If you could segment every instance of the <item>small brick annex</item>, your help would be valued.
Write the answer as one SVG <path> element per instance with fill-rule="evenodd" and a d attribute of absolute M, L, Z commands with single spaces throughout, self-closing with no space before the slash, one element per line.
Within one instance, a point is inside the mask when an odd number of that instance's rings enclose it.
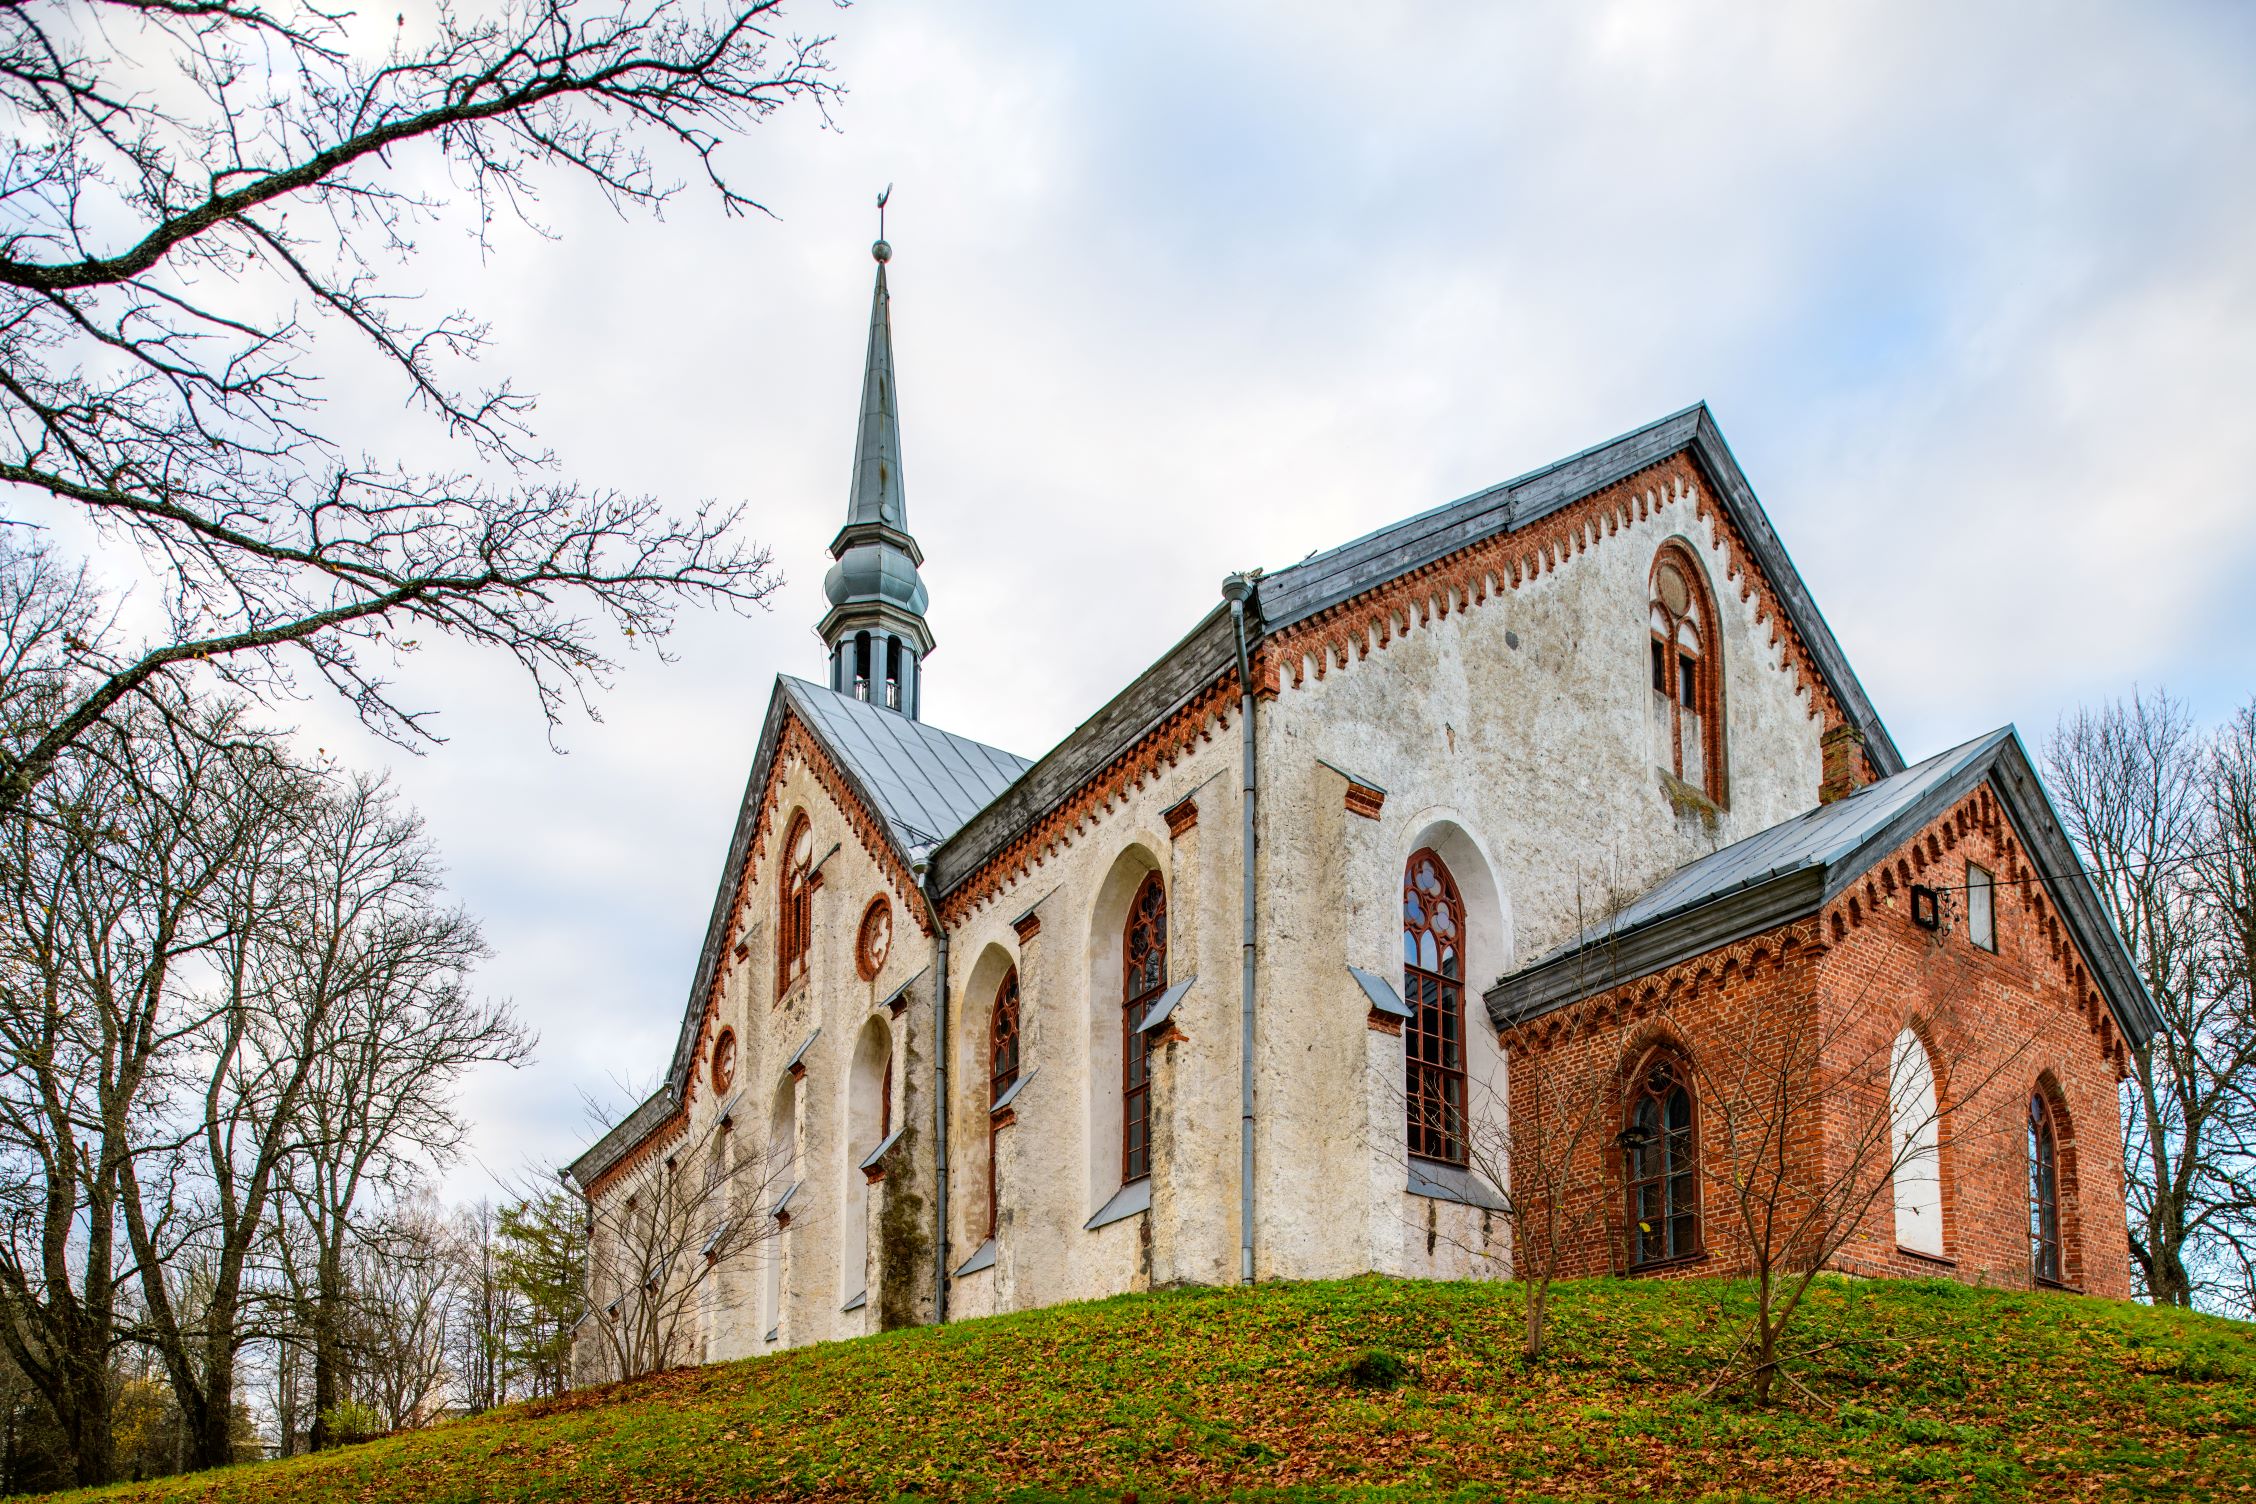
<path fill-rule="evenodd" d="M 1561 1225 L 1572 1231 L 1558 1274 L 1730 1274 L 1750 1269 L 1752 1245 L 1732 1192 L 1733 1167 L 1752 1156 L 1729 1149 L 1723 1118 L 1735 1111 L 1740 1142 L 1776 1122 L 1748 1105 L 1765 1090 L 1783 1101 L 1787 1201 L 1843 1178 L 1888 1112 L 1888 1063 L 1894 1038 L 1907 1026 L 1920 1037 L 1934 1069 L 1939 1114 L 1944 1254 L 1940 1259 L 1898 1247 L 1892 1188 L 1879 1183 L 1827 1264 L 1844 1273 L 1881 1276 L 1948 1275 L 1971 1283 L 2023 1287 L 2033 1282 L 2027 1132 L 2030 1097 L 2042 1092 L 2057 1124 L 2062 1286 L 2102 1296 L 2130 1295 L 2118 1090 L 2129 1064 L 2126 1046 L 1998 800 L 1985 785 L 1917 832 L 1819 914 L 1777 926 L 1500 1030 L 1508 1062 L 1514 1168 L 1538 1167 L 1568 1139 L 1560 1125 L 1586 1120 L 1562 1174 Z M 1677 1049 L 1693 1063 L 1701 1240 L 1694 1257 L 1632 1269 L 1624 1151 L 1617 1143 L 1634 1074 L 1657 1046 Z M 1969 860 L 1996 875 L 1995 951 L 1969 940 L 1963 886 Z M 1932 931 L 1914 922 L 1909 890 L 1915 882 L 1939 891 L 1942 923 Z M 1875 1178 L 1887 1170 L 1886 1149 L 1860 1154 Z M 1791 1054 L 1795 1079 L 1778 1081 Z"/>

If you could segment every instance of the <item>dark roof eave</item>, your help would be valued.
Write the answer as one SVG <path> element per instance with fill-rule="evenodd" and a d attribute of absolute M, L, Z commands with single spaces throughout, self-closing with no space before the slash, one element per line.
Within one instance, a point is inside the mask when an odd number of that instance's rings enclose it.
<path fill-rule="evenodd" d="M 1883 777 L 1903 770 L 1905 762 L 1773 528 L 1704 401 L 1535 471 L 1373 532 L 1261 580 L 1258 599 L 1266 630 L 1283 628 L 1500 532 L 1518 531 L 1592 494 L 1681 452 L 1689 452 L 1707 475 L 1720 503 L 1746 542 L 1844 713 L 1865 737 L 1872 761 Z"/>
<path fill-rule="evenodd" d="M 674 1105 L 674 1097 L 668 1082 L 662 1085 L 566 1167 L 565 1172 L 583 1190 L 666 1120 Z"/>
<path fill-rule="evenodd" d="M 1556 956 L 1491 986 L 1484 994 L 1493 1027 L 1502 1030 L 1659 971 L 1682 960 L 1815 914 L 1825 902 L 1825 868 L 1808 866 L 1773 877 Z"/>
<path fill-rule="evenodd" d="M 2077 853 L 2017 732 L 2001 748 L 1990 779 L 2025 843 L 2033 848 L 2047 893 L 2067 921 L 2080 950 L 2093 967 L 2093 979 L 2132 1048 L 2143 1051 L 2161 1024 L 2160 1016 L 2122 940 Z"/>
<path fill-rule="evenodd" d="M 1235 642 L 1227 607 L 1219 604 L 1147 670 L 1079 726 L 931 853 L 935 889 L 945 896 L 961 886 L 1019 835 L 1063 802 L 1108 763 L 1227 672 L 1235 671 Z"/>

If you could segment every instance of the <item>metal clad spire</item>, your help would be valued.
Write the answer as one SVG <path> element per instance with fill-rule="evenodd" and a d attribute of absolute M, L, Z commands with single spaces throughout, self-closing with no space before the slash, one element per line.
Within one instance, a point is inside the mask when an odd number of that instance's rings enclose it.
<path fill-rule="evenodd" d="M 831 547 L 836 562 L 824 580 L 829 609 L 818 629 L 832 655 L 832 686 L 916 718 L 921 698 L 921 661 L 934 642 L 923 616 L 928 594 L 918 572 L 923 555 L 907 528 L 897 390 L 886 271 L 893 250 L 884 236 L 884 212 L 891 186 L 878 196 L 879 237 L 870 250 L 877 265 L 846 523 Z"/>
<path fill-rule="evenodd" d="M 871 248 L 877 267 L 866 358 L 864 386 L 856 441 L 848 523 L 879 522 L 901 529 L 906 526 L 900 442 L 886 269 L 892 250 L 883 233 L 884 208 L 892 190 L 890 185 L 878 196 L 879 237 Z"/>

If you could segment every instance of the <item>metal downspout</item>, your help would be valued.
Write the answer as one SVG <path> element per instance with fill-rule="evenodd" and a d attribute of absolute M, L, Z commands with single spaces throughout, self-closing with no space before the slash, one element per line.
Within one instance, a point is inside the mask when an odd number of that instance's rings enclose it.
<path fill-rule="evenodd" d="M 1254 587 L 1253 578 L 1243 573 L 1227 576 L 1221 588 L 1231 610 L 1235 632 L 1240 685 L 1240 717 L 1242 754 L 1241 995 L 1241 1283 L 1252 1285 L 1255 1277 L 1255 1137 L 1254 1042 L 1256 967 L 1256 820 L 1257 764 L 1253 681 L 1251 677 L 1246 607 Z"/>
<path fill-rule="evenodd" d="M 945 1324 L 948 1309 L 950 1096 L 948 1087 L 949 1035 L 948 933 L 944 925 L 933 871 L 928 860 L 918 860 L 915 869 L 935 932 L 934 1001 L 936 1064 L 936 1263 L 934 1274 L 935 1324 Z"/>

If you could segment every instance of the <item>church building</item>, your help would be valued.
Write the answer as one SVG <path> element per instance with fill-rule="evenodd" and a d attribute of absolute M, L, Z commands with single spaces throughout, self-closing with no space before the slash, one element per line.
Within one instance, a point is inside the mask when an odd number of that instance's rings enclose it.
<path fill-rule="evenodd" d="M 821 679 L 777 677 L 663 1084 L 565 1172 L 597 1210 L 681 1181 L 719 1187 L 701 1246 L 631 1288 L 596 1288 L 593 1320 L 619 1321 L 701 1256 L 685 1358 L 719 1360 L 874 1331 L 1174 1285 L 1357 1275 L 1505 1278 L 1514 1266 L 1515 1201 L 1546 1194 L 1561 1273 L 1734 1273 L 1755 1257 L 1734 1187 L 1752 1071 L 1809 1109 L 1775 1131 L 1796 1206 L 1837 1194 L 1838 1231 L 1786 1251 L 1844 1270 L 2129 1293 L 2118 1089 L 2154 1012 L 2011 727 L 1911 764 L 1896 748 L 1704 404 L 1276 571 L 1233 575 L 1177 643 L 1055 747 L 1032 759 L 926 723 L 923 680 L 936 644 L 906 503 L 884 243 L 881 239 L 851 484 L 827 579 Z"/>

